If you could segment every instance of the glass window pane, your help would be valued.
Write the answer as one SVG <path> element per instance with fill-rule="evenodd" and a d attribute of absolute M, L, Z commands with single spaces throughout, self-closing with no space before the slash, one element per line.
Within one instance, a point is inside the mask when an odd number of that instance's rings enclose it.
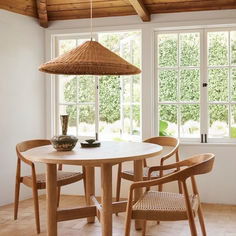
<path fill-rule="evenodd" d="M 78 108 L 78 120 L 79 118 L 78 127 L 78 135 L 81 136 L 90 136 L 95 137 L 95 110 L 94 105 L 79 105 Z"/>
<path fill-rule="evenodd" d="M 166 67 L 177 66 L 177 61 L 178 63 L 177 56 L 178 52 L 177 51 L 178 45 L 177 47 L 178 35 L 176 34 L 161 34 L 159 35 L 158 36 L 158 66 L 162 67 Z"/>
<path fill-rule="evenodd" d="M 159 108 L 159 135 L 162 136 L 173 136 L 177 137 L 178 135 L 177 116 L 177 105 L 160 105 Z"/>
<path fill-rule="evenodd" d="M 228 65 L 228 32 L 209 32 L 208 35 L 208 65 L 212 66 L 223 65 Z"/>
<path fill-rule="evenodd" d="M 221 69 L 210 69 L 208 70 L 209 86 L 208 91 L 209 101 L 228 101 L 228 69 L 223 69 L 223 68 Z"/>
<path fill-rule="evenodd" d="M 180 89 L 181 101 L 199 101 L 200 97 L 200 70 L 198 69 L 185 69 L 180 71 Z"/>
<path fill-rule="evenodd" d="M 127 109 L 134 112 L 134 106 L 139 106 L 141 93 L 140 82 L 140 75 L 136 75 L 132 76 L 107 76 L 99 77 L 99 131 L 100 133 L 99 138 L 110 140 L 123 140 L 127 138 L 130 140 L 135 138 L 131 138 L 132 132 L 132 126 L 136 122 L 136 118 L 129 116 L 128 118 Z M 140 67 L 141 57 L 141 31 L 129 31 L 131 32 L 105 33 L 99 33 L 99 42 L 106 47 L 119 55 L 131 63 L 139 67 Z M 122 128 L 121 119 L 125 124 L 125 131 L 121 138 L 121 132 Z M 127 122 L 130 122 L 129 126 L 126 126 Z"/>
<path fill-rule="evenodd" d="M 178 71 L 176 70 L 159 70 L 158 76 L 159 86 L 158 85 L 159 89 L 159 101 L 177 101 L 177 85 Z"/>
<path fill-rule="evenodd" d="M 112 122 L 102 121 L 100 118 L 99 123 L 99 140 L 113 140 L 117 141 L 121 140 L 120 134 L 121 126 L 121 121 L 119 120 L 117 120 L 111 123 Z"/>
<path fill-rule="evenodd" d="M 62 105 L 60 106 L 59 107 L 59 118 L 60 120 L 60 115 L 68 114 L 69 116 L 68 128 L 67 133 L 69 135 L 77 135 L 76 132 L 76 124 L 77 126 L 76 120 L 77 114 L 76 105 Z M 61 123 L 59 120 L 59 133 L 62 134 Z"/>
<path fill-rule="evenodd" d="M 133 75 L 133 102 L 138 102 L 139 104 L 140 100 L 141 93 L 140 84 L 140 77 L 139 75 L 135 75 L 134 77 Z"/>
<path fill-rule="evenodd" d="M 231 99 L 232 101 L 236 101 L 236 68 L 235 68 L 231 70 Z"/>
<path fill-rule="evenodd" d="M 99 139 L 104 140 L 110 140 L 115 139 L 120 137 L 120 131 L 121 127 L 120 122 L 120 80 L 118 76 L 100 76 L 99 79 L 99 130 L 100 134 L 99 135 Z"/>
<path fill-rule="evenodd" d="M 119 44 L 120 34 L 118 33 L 100 33 L 99 36 L 99 43 L 100 43 L 107 48 L 112 51 L 117 53 L 118 55 L 119 53 Z"/>
<path fill-rule="evenodd" d="M 200 64 L 200 34 L 198 33 L 184 33 L 180 34 L 180 65 L 183 66 L 199 66 Z"/>
<path fill-rule="evenodd" d="M 76 101 L 76 76 L 59 75 L 57 79 L 58 79 L 59 87 L 59 97 L 60 103 L 71 103 L 71 102 L 75 103 Z"/>
<path fill-rule="evenodd" d="M 219 138 L 228 137 L 228 107 L 227 105 L 213 104 L 211 105 L 209 105 L 209 126 L 210 124 L 209 132 L 209 136 L 215 138 Z"/>
<path fill-rule="evenodd" d="M 236 105 L 231 105 L 231 124 L 230 137 L 232 138 L 236 138 Z"/>
<path fill-rule="evenodd" d="M 236 65 L 236 31 L 232 31 L 230 32 L 231 44 L 231 65 Z"/>
<path fill-rule="evenodd" d="M 136 39 L 132 40 L 132 56 L 131 60 L 132 64 L 138 67 L 139 69 L 141 66 L 141 45 L 140 47 L 141 43 L 141 37 L 140 33 L 134 38 Z"/>
<path fill-rule="evenodd" d="M 129 103 L 131 98 L 130 95 L 130 88 L 131 90 L 130 85 L 131 85 L 130 81 L 130 77 L 128 76 L 122 76 L 121 81 L 122 79 L 123 87 L 123 99 L 124 103 Z"/>
<path fill-rule="evenodd" d="M 130 41 L 128 41 L 124 40 L 123 42 L 122 40 L 121 47 L 121 57 L 128 61 L 131 61 L 132 58 L 131 57 L 132 54 L 131 51 Z"/>
<path fill-rule="evenodd" d="M 81 38 L 83 39 L 78 39 L 77 42 L 78 47 L 79 46 L 85 42 L 88 41 L 90 41 L 90 38 L 84 39 L 86 38 Z"/>
<path fill-rule="evenodd" d="M 124 122 L 123 125 L 123 134 L 130 134 L 131 130 L 131 109 L 129 108 L 132 108 L 128 105 L 124 105 L 123 108 L 124 117 L 123 122 Z"/>
<path fill-rule="evenodd" d="M 181 124 L 180 135 L 185 138 L 187 137 L 189 138 L 200 137 L 200 106 L 198 105 L 181 105 L 180 109 L 181 111 Z"/>
<path fill-rule="evenodd" d="M 59 40 L 59 55 L 61 55 L 70 50 L 76 47 L 76 40 L 72 39 L 69 39 L 65 40 Z"/>
<path fill-rule="evenodd" d="M 140 128 L 140 105 L 133 105 L 132 108 L 132 119 L 133 117 L 132 124 L 132 135 L 138 135 L 138 137 L 141 133 Z"/>
<path fill-rule="evenodd" d="M 94 76 L 88 76 L 84 75 L 82 76 L 78 76 L 78 100 L 80 103 L 85 102 L 94 102 L 95 100 L 95 80 Z"/>

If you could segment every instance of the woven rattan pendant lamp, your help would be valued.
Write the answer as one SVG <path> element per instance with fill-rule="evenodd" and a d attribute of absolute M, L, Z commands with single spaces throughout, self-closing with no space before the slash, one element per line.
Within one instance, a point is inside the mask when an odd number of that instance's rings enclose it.
<path fill-rule="evenodd" d="M 141 73 L 140 69 L 131 64 L 116 54 L 106 48 L 97 42 L 92 40 L 92 0 L 90 0 L 90 8 L 91 40 L 86 42 L 79 46 L 52 60 L 41 65 L 39 68 L 40 71 L 53 74 L 78 75 L 129 75 Z"/>

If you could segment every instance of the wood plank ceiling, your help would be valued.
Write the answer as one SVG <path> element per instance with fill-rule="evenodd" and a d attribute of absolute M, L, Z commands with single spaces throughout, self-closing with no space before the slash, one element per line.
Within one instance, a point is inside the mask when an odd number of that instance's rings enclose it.
<path fill-rule="evenodd" d="M 186 12 L 191 11 L 214 10 L 229 9 L 236 9 L 236 0 L 93 0 L 93 17 L 98 17 L 121 16 L 138 14 L 143 21 L 150 21 L 150 15 L 158 13 Z M 0 9 L 3 9 L 29 16 L 39 18 L 39 22 L 41 26 L 46 27 L 48 26 L 48 21 L 73 19 L 90 18 L 90 0 L 5 0 L 0 2 Z"/>

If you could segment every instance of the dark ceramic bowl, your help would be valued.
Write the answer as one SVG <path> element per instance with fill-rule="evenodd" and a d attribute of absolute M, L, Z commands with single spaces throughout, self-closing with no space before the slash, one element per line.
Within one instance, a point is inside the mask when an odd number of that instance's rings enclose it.
<path fill-rule="evenodd" d="M 58 135 L 60 136 L 55 136 L 50 140 L 52 144 L 53 147 L 58 151 L 71 151 L 75 146 L 78 140 L 78 138 L 72 135 Z"/>

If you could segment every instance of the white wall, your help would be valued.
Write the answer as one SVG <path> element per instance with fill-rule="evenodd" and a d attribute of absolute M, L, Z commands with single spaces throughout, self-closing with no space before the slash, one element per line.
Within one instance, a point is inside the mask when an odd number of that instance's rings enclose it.
<path fill-rule="evenodd" d="M 180 146 L 180 157 L 183 159 L 192 155 L 200 153 L 204 153 L 208 152 L 213 153 L 216 155 L 214 163 L 213 170 L 208 174 L 196 177 L 200 194 L 202 201 L 212 203 L 236 204 L 236 190 L 235 186 L 236 174 L 236 144 L 204 144 L 192 145 L 186 144 Z"/>
<path fill-rule="evenodd" d="M 0 9 L 0 190 L 0 205 L 2 205 L 13 202 L 14 196 L 14 189 L 16 165 L 16 160 L 15 145 L 19 142 L 28 139 L 41 138 L 45 138 L 45 82 L 42 74 L 38 72 L 37 68 L 44 60 L 44 31 L 35 19 L 6 11 Z M 22 185 L 20 194 L 21 200 L 31 195 L 31 190 Z M 23 168 L 22 173 L 31 173 Z"/>
<path fill-rule="evenodd" d="M 154 46 L 153 39 L 155 30 L 172 29 L 176 29 L 180 27 L 185 29 L 192 28 L 225 27 L 236 26 L 236 10 L 224 10 L 220 11 L 209 11 L 181 13 L 160 14 L 152 15 L 152 22 L 143 23 L 138 16 L 117 17 L 103 18 L 97 18 L 93 19 L 94 32 L 119 30 L 142 29 L 142 90 L 145 95 L 142 99 L 143 118 L 142 116 L 143 127 L 142 130 L 144 139 L 154 135 L 154 123 L 153 119 L 154 105 L 154 88 L 153 84 L 154 78 L 153 60 L 154 56 Z M 213 171 L 207 175 L 199 176 L 198 180 L 202 201 L 209 202 L 231 204 L 236 204 L 236 190 L 235 186 L 236 174 L 236 144 L 232 145 L 222 144 L 181 144 L 180 149 L 180 156 L 182 159 L 198 153 L 209 152 L 215 153 L 216 158 Z M 56 35 L 90 32 L 89 25 L 89 19 L 83 20 L 72 20 L 51 22 L 50 26 L 46 31 L 46 48 L 48 53 L 46 55 L 47 59 L 50 59 L 50 54 L 51 36 Z M 83 185 L 80 183 L 73 186 L 65 188 L 64 193 L 77 194 L 83 194 Z M 97 167 L 96 174 L 96 193 L 100 195 L 100 171 Z M 126 197 L 129 182 L 123 180 L 121 196 Z M 47 116 L 47 136 L 50 138 L 52 129 L 50 120 L 51 116 Z M 52 102 L 50 99 L 50 83 L 48 80 L 47 95 L 49 99 L 47 99 L 48 111 Z M 116 165 L 113 174 L 113 193 L 115 193 L 116 181 Z M 165 189 L 176 189 L 176 185 L 169 185 Z M 132 163 L 125 163 L 124 168 L 132 167 Z M 154 159 L 149 162 L 155 163 Z M 75 169 L 77 167 L 70 167 Z"/>

